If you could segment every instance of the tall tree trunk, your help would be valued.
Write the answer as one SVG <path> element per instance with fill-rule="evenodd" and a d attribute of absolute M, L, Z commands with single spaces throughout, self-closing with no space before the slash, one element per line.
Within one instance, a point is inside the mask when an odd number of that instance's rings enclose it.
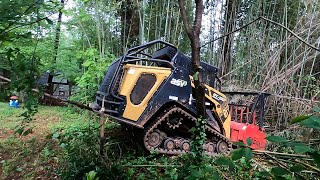
<path fill-rule="evenodd" d="M 64 0 L 61 0 L 60 2 L 62 7 L 59 9 L 57 25 L 56 26 L 55 38 L 54 49 L 53 60 L 53 64 L 55 64 L 57 60 L 59 46 L 61 30 L 61 25 L 62 13 L 63 15 L 62 11 L 64 7 Z M 48 82 L 49 86 L 47 88 L 47 93 L 52 95 L 53 93 L 53 89 L 54 89 L 52 81 L 53 79 L 55 67 L 49 74 Z"/>
<path fill-rule="evenodd" d="M 201 67 L 200 62 L 200 34 L 203 8 L 203 1 L 201 0 L 195 0 L 196 8 L 194 21 L 192 26 L 189 24 L 187 15 L 186 14 L 185 1 L 183 0 L 179 0 L 179 3 L 180 11 L 183 23 L 187 34 L 189 38 L 191 43 L 192 55 L 192 62 L 193 76 L 195 88 L 195 92 L 194 93 L 196 101 L 197 115 L 198 118 L 202 117 L 202 118 L 206 117 L 205 110 L 205 87 L 203 82 L 202 79 Z"/>
<path fill-rule="evenodd" d="M 121 22 L 121 39 L 122 45 L 124 52 L 127 48 L 127 46 L 131 46 L 136 45 L 139 41 L 139 33 L 140 19 L 139 14 L 137 9 L 137 5 L 133 2 L 135 0 L 128 0 L 123 2 L 122 7 L 120 10 Z"/>
<path fill-rule="evenodd" d="M 239 2 L 238 1 L 230 0 L 226 0 L 226 10 L 224 20 L 224 29 L 223 33 L 226 34 L 229 32 L 233 31 L 235 28 L 237 18 L 237 14 Z M 221 70 L 221 75 L 224 75 L 229 72 L 228 71 L 231 63 L 231 51 L 234 34 L 231 34 L 222 39 L 222 44 L 221 55 L 222 61 L 219 65 Z"/>

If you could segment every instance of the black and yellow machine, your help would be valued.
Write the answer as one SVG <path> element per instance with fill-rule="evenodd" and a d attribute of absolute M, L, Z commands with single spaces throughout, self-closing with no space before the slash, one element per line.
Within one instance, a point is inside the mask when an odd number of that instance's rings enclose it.
<path fill-rule="evenodd" d="M 110 66 L 97 93 L 96 100 L 92 107 L 95 110 L 100 110 L 103 106 L 103 111 L 117 121 L 128 124 L 135 127 L 143 129 L 143 142 L 146 149 L 150 151 L 154 151 L 167 154 L 181 154 L 189 151 L 191 143 L 191 134 L 190 129 L 195 126 L 197 112 L 192 94 L 194 89 L 192 74 L 191 63 L 191 59 L 183 54 L 173 45 L 160 40 L 156 40 L 130 49 L 120 58 L 114 61 Z M 205 83 L 206 110 L 207 120 L 206 131 L 207 139 L 203 146 L 204 150 L 208 155 L 212 155 L 231 152 L 232 144 L 230 140 L 231 115 L 228 103 L 227 96 L 217 90 L 220 83 L 220 81 L 217 75 L 219 69 L 201 61 L 201 66 L 203 69 L 203 79 Z"/>

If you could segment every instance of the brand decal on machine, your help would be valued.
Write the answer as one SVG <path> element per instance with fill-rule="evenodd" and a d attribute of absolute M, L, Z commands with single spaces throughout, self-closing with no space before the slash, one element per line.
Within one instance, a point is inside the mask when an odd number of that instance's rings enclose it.
<path fill-rule="evenodd" d="M 169 96 L 169 99 L 177 101 L 178 99 L 178 97 L 174 96 Z"/>
<path fill-rule="evenodd" d="M 227 100 L 223 97 L 215 93 L 213 93 L 212 98 L 213 98 L 219 101 L 225 101 Z"/>
<path fill-rule="evenodd" d="M 173 78 L 170 83 L 176 86 L 183 87 L 187 85 L 187 81 L 180 79 L 175 79 Z"/>

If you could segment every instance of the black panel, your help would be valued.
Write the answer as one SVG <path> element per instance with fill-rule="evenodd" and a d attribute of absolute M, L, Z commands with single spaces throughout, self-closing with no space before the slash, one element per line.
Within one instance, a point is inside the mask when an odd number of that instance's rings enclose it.
<path fill-rule="evenodd" d="M 196 109 L 194 105 L 194 103 L 190 104 L 189 105 L 190 97 L 191 92 L 192 94 L 192 89 L 190 85 L 191 84 L 189 76 L 189 72 L 187 69 L 183 68 L 178 68 L 177 70 L 176 68 L 176 73 L 171 73 L 171 74 L 161 85 L 158 89 L 156 93 L 153 95 L 148 104 L 148 105 L 141 116 L 140 117 L 138 121 L 138 124 L 144 125 L 159 109 L 161 107 L 165 107 L 167 103 L 174 102 L 180 104 L 185 107 L 193 113 L 196 114 Z M 171 84 L 172 79 L 180 79 L 186 81 L 187 81 L 187 85 L 182 87 Z M 168 97 L 173 96 L 178 97 L 178 100 L 173 100 Z"/>
<path fill-rule="evenodd" d="M 135 105 L 136 105 L 140 104 L 145 97 L 154 85 L 156 81 L 156 77 L 152 74 L 142 74 L 137 81 L 135 86 L 132 91 L 130 97 L 131 102 Z"/>
<path fill-rule="evenodd" d="M 159 59 L 171 61 L 175 55 L 176 54 L 176 50 L 172 47 L 168 46 L 166 47 L 161 49 L 153 53 L 152 58 L 157 59 Z"/>
<path fill-rule="evenodd" d="M 113 77 L 116 72 L 116 70 L 120 62 L 121 58 L 120 58 L 116 60 L 109 66 L 109 67 L 101 84 L 99 88 L 99 91 L 109 94 L 109 92 L 107 92 L 107 91 L 109 87 Z"/>

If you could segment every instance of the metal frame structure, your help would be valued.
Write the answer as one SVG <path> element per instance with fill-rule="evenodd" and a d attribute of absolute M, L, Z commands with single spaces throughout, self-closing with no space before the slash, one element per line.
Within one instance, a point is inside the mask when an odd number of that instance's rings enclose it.
<path fill-rule="evenodd" d="M 227 95 L 233 96 L 236 95 L 253 96 L 255 100 L 253 104 L 249 105 L 239 104 L 229 103 L 230 111 L 230 113 L 234 113 L 235 115 L 236 116 L 232 116 L 232 121 L 243 123 L 244 122 L 250 124 L 256 124 L 261 128 L 263 128 L 265 123 L 265 118 L 264 120 L 265 113 L 265 109 L 267 101 L 268 98 L 271 94 L 264 92 L 240 92 L 234 91 L 236 92 L 221 92 Z M 237 112 L 240 111 L 240 113 Z M 240 118 L 237 117 L 240 116 Z"/>

